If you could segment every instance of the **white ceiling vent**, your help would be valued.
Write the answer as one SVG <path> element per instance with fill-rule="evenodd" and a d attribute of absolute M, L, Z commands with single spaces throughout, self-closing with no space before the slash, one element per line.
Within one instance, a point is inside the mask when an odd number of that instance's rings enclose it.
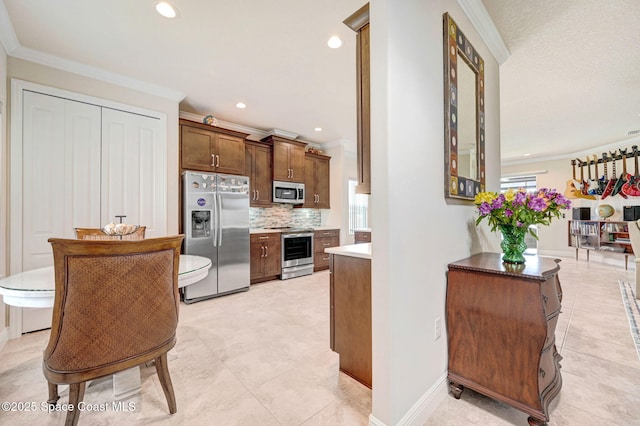
<path fill-rule="evenodd" d="M 640 134 L 640 129 L 636 129 L 638 130 L 634 130 L 628 131 L 627 136 L 634 136 Z"/>

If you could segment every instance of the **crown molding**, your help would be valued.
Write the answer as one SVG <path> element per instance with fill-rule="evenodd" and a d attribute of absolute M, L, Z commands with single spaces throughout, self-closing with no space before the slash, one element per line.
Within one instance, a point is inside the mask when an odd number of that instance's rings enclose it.
<path fill-rule="evenodd" d="M 64 71 L 127 88 L 180 103 L 187 96 L 182 92 L 167 88 L 88 65 L 49 54 L 33 49 L 21 46 L 18 39 L 3 0 L 0 0 L 0 41 L 8 56 L 36 63 Z"/>
<path fill-rule="evenodd" d="M 184 93 L 130 77 L 78 62 L 66 59 L 36 50 L 20 46 L 11 52 L 10 56 L 50 67 L 116 85 L 163 98 L 176 102 L 182 101 L 185 97 Z"/>
<path fill-rule="evenodd" d="M 500 66 L 510 57 L 510 53 L 499 32 L 481 0 L 456 0 L 482 38 L 485 43 L 497 61 Z"/>
<path fill-rule="evenodd" d="M 596 154 L 599 158 L 603 152 L 607 152 L 614 151 L 625 146 L 630 147 L 633 145 L 640 145 L 640 136 L 637 137 L 629 138 L 613 142 L 608 144 L 573 152 L 556 154 L 544 156 L 528 157 L 525 159 L 513 159 L 501 161 L 501 166 L 508 166 L 542 162 L 560 160 L 582 158 Z"/>

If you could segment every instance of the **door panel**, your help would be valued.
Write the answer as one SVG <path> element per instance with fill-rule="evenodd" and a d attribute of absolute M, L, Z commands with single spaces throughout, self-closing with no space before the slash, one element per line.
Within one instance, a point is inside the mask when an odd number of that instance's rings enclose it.
<path fill-rule="evenodd" d="M 124 222 L 146 226 L 146 238 L 166 235 L 166 142 L 159 139 L 159 120 L 152 118 L 111 109 L 103 108 L 102 145 L 102 195 L 101 224 L 117 221 L 115 215 L 126 215 Z"/>

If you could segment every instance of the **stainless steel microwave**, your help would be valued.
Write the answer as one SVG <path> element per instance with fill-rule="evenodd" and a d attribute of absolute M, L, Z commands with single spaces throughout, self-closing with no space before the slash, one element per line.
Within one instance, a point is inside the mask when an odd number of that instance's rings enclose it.
<path fill-rule="evenodd" d="M 305 185 L 302 183 L 298 183 L 278 181 L 273 181 L 273 203 L 279 203 L 304 204 L 304 197 Z"/>

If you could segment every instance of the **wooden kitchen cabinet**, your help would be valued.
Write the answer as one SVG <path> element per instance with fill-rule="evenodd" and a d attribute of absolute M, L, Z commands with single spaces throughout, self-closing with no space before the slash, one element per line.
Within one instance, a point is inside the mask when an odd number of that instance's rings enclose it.
<path fill-rule="evenodd" d="M 271 143 L 273 148 L 273 180 L 280 181 L 304 183 L 305 175 L 304 166 L 305 168 L 305 149 L 306 143 L 301 142 L 273 135 L 263 138 L 261 141 Z"/>
<path fill-rule="evenodd" d="M 340 229 L 330 229 L 328 230 L 318 230 L 314 231 L 314 272 L 321 270 L 329 269 L 329 262 L 330 254 L 323 252 L 327 248 L 340 246 Z"/>
<path fill-rule="evenodd" d="M 356 33 L 356 61 L 357 95 L 357 180 L 356 193 L 365 194 L 371 194 L 370 125 L 370 68 L 369 4 L 367 3 L 343 22 Z"/>
<path fill-rule="evenodd" d="M 276 279 L 281 273 L 281 234 L 277 232 L 270 233 L 250 234 L 250 280 L 251 284 Z"/>
<path fill-rule="evenodd" d="M 528 414 L 530 425 L 542 425 L 549 420 L 548 408 L 551 401 L 560 391 L 562 383 L 559 363 L 561 359 L 555 344 L 555 330 L 560 312 L 562 295 L 558 274 L 558 261 L 529 255 L 524 265 L 508 265 L 503 263 L 499 253 L 482 253 L 449 265 L 448 282 L 446 300 L 446 314 L 448 341 L 448 377 L 450 392 L 458 399 L 465 387 L 512 406 Z"/>
<path fill-rule="evenodd" d="M 357 229 L 354 233 L 354 240 L 355 244 L 368 243 L 372 242 L 371 241 L 371 232 L 369 231 L 357 231 Z"/>
<path fill-rule="evenodd" d="M 220 128 L 186 120 L 180 118 L 180 143 L 181 169 L 241 175 L 245 175 L 245 139 L 248 134 Z"/>
<path fill-rule="evenodd" d="M 330 156 L 305 152 L 305 202 L 303 207 L 312 208 L 330 208 Z"/>
<path fill-rule="evenodd" d="M 272 164 L 272 149 L 270 145 L 261 142 L 249 141 L 245 141 L 245 163 L 246 169 L 245 173 L 250 179 L 250 207 L 272 207 Z"/>
<path fill-rule="evenodd" d="M 330 348 L 339 354 L 339 367 L 341 371 L 357 380 L 370 388 L 372 387 L 372 334 L 371 285 L 371 259 L 331 254 L 330 269 Z"/>

